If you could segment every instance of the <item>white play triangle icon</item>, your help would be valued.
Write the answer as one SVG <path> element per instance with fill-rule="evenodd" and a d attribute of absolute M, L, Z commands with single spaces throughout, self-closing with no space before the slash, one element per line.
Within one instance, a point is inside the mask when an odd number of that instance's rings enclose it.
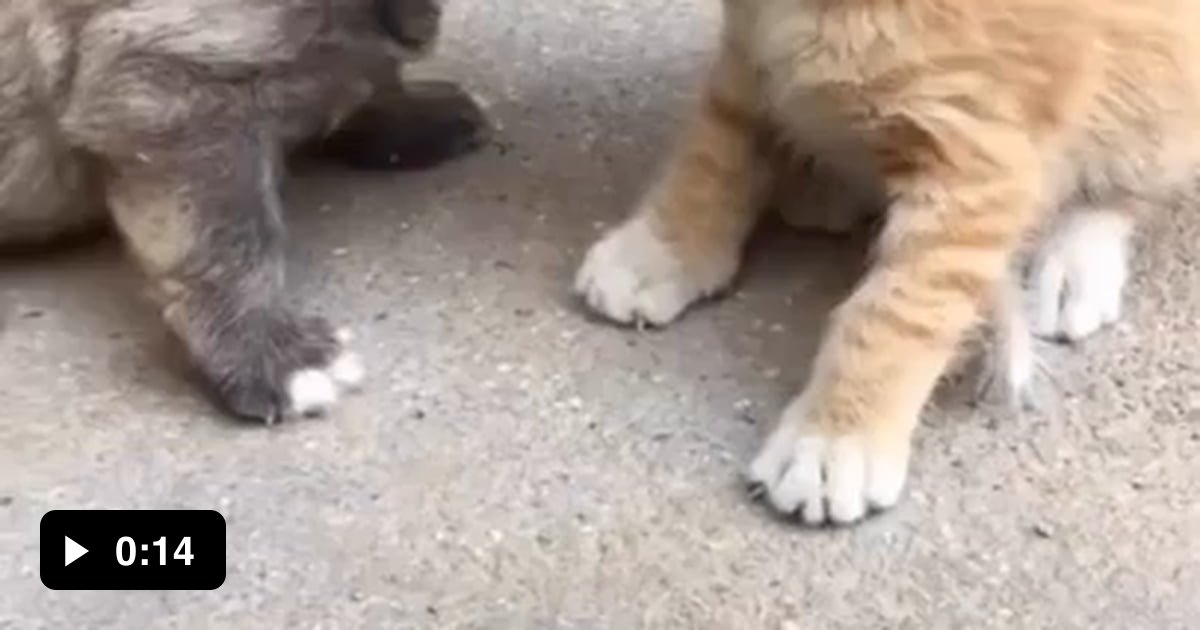
<path fill-rule="evenodd" d="M 88 550 L 68 537 L 64 536 L 65 543 L 64 554 L 64 566 L 69 565 L 88 552 Z"/>

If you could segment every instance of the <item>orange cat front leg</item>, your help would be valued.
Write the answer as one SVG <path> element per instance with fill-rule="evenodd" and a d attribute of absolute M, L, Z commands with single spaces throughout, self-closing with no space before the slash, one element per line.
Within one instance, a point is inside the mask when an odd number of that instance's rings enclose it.
<path fill-rule="evenodd" d="M 893 199 L 873 267 L 849 299 L 834 311 L 805 390 L 787 407 L 780 423 L 749 468 L 748 477 L 778 511 L 796 515 L 807 523 L 851 523 L 863 517 L 870 508 L 886 508 L 898 501 L 907 475 L 911 436 L 921 410 L 967 330 L 986 312 L 1000 282 L 1008 282 L 1008 262 L 1036 211 L 1038 186 L 1037 155 L 1021 134 L 976 129 L 956 147 L 949 146 L 950 139 L 938 139 L 926 162 L 917 161 L 920 155 L 906 155 L 904 166 L 885 178 Z M 962 150 L 963 142 L 972 142 L 971 150 Z"/>
<path fill-rule="evenodd" d="M 575 289 L 592 309 L 617 322 L 665 325 L 679 316 L 689 305 L 728 286 L 739 268 L 743 245 L 759 213 L 768 168 L 755 143 L 759 122 L 755 115 L 753 73 L 734 50 L 728 48 L 721 53 L 679 147 L 666 165 L 665 172 L 644 200 L 637 212 L 592 247 L 577 274 Z"/>

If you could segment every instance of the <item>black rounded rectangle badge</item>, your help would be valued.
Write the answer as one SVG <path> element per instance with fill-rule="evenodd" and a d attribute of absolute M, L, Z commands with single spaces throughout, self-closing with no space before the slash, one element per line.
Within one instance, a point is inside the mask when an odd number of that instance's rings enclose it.
<path fill-rule="evenodd" d="M 40 577 L 46 587 L 56 590 L 214 590 L 224 583 L 226 571 L 226 522 L 221 514 L 212 510 L 55 510 L 44 514 L 40 526 Z"/>

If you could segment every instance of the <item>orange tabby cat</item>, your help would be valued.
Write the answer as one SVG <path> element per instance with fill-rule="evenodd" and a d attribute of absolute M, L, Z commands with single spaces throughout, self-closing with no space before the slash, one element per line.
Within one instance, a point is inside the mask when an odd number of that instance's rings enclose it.
<path fill-rule="evenodd" d="M 693 302 L 728 285 L 772 180 L 795 172 L 774 168 L 772 147 L 780 142 L 819 158 L 851 189 L 879 188 L 888 210 L 870 270 L 848 299 L 833 312 L 806 388 L 788 407 L 747 474 L 776 509 L 811 523 L 849 523 L 898 501 L 907 475 L 911 436 L 922 408 L 966 332 L 993 308 L 1012 316 L 1009 267 L 1019 246 L 1036 231 L 1045 230 L 1034 264 L 1035 333 L 1074 339 L 1090 334 L 1118 316 L 1134 217 L 1188 193 L 1200 169 L 1200 0 L 726 0 L 720 52 L 681 144 L 637 213 L 593 247 L 579 272 L 576 287 L 592 308 L 619 322 L 668 323 Z M 1028 377 L 1019 357 L 1008 379 Z"/>

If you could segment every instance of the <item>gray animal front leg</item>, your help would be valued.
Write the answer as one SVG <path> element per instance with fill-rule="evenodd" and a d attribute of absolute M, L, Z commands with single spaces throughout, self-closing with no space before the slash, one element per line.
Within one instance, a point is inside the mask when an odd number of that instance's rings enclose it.
<path fill-rule="evenodd" d="M 141 154 L 138 159 L 116 165 L 108 183 L 109 200 L 119 229 L 157 290 L 166 322 L 182 342 L 194 364 L 221 405 L 234 415 L 272 422 L 289 415 L 314 415 L 330 409 L 343 388 L 356 384 L 363 372 L 356 358 L 344 351 L 343 341 L 325 319 L 299 315 L 284 303 L 284 224 L 277 189 L 277 158 L 272 143 L 248 130 L 202 146 L 179 147 Z"/>
<path fill-rule="evenodd" d="M 348 119 L 336 131 L 321 142 L 319 152 L 359 169 L 418 169 L 429 168 L 477 149 L 489 138 L 489 127 L 480 106 L 467 92 L 454 83 L 437 81 L 414 81 L 381 92 Z"/>

